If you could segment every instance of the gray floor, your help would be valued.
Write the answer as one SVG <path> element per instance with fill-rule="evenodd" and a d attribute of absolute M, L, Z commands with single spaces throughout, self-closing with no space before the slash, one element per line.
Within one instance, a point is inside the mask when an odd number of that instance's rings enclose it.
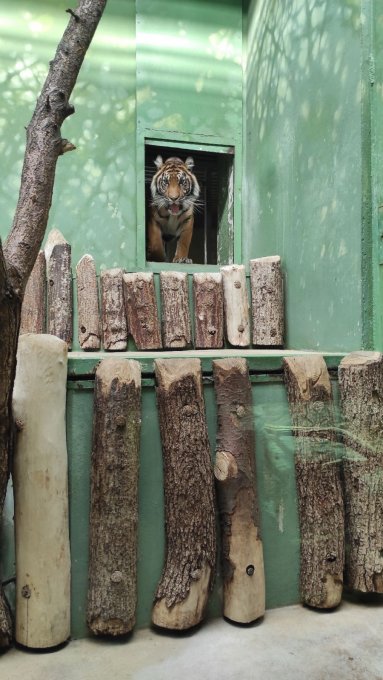
<path fill-rule="evenodd" d="M 163 635 L 150 630 L 136 632 L 129 640 L 122 643 L 89 640 L 73 641 L 64 648 L 54 653 L 36 654 L 13 649 L 0 658 L 0 680 L 119 680 L 248 680 L 252 679 L 277 680 L 383 680 L 383 604 L 354 604 L 346 601 L 336 612 L 320 613 L 297 606 L 268 611 L 260 624 L 250 627 L 238 627 L 221 620 L 210 621 L 192 634 L 180 636 Z"/>

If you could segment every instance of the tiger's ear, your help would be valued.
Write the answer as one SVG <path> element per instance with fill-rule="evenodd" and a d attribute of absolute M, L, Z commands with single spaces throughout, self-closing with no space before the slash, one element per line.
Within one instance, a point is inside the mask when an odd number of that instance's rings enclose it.
<path fill-rule="evenodd" d="M 193 158 L 189 156 L 189 157 L 186 158 L 185 163 L 186 166 L 188 170 L 192 170 L 194 167 L 194 162 Z"/>
<path fill-rule="evenodd" d="M 158 155 L 155 160 L 154 163 L 156 167 L 158 170 L 162 167 L 163 163 L 163 161 L 162 156 Z"/>

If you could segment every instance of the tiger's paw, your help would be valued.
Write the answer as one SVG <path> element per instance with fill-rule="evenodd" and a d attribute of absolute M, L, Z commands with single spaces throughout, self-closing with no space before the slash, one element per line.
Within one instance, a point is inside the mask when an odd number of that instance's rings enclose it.
<path fill-rule="evenodd" d="M 173 263 L 180 263 L 189 264 L 193 264 L 193 263 L 192 259 L 188 258 L 174 258 L 173 261 Z"/>

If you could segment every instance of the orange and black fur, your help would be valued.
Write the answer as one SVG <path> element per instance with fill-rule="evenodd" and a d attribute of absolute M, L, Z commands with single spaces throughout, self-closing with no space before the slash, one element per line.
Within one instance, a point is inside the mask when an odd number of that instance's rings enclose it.
<path fill-rule="evenodd" d="M 151 182 L 151 194 L 152 198 L 150 215 L 147 228 L 147 259 L 151 261 L 166 261 L 165 243 L 176 238 L 177 244 L 173 262 L 192 263 L 188 256 L 193 232 L 194 212 L 194 207 L 199 198 L 200 190 L 197 179 L 192 172 L 195 163 L 191 157 L 186 158 L 185 162 L 175 157 L 169 158 L 164 162 L 160 155 L 155 160 L 157 171 L 154 175 Z"/>

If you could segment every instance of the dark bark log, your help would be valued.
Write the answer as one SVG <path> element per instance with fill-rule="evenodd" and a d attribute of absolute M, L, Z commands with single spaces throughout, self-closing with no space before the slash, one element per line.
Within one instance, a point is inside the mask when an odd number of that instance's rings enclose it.
<path fill-rule="evenodd" d="M 101 361 L 96 372 L 93 440 L 91 481 L 89 583 L 87 617 L 89 627 L 94 634 L 124 635 L 134 627 L 137 595 L 136 587 L 137 534 L 138 520 L 138 478 L 141 408 L 140 366 L 138 362 L 112 358 Z"/>
<path fill-rule="evenodd" d="M 344 509 L 340 475 L 340 464 L 334 429 L 335 424 L 331 385 L 326 365 L 323 358 L 319 355 L 284 358 L 285 381 L 296 442 L 295 465 L 300 525 L 301 551 L 300 587 L 302 602 L 317 608 L 332 608 L 338 605 L 341 599 L 342 591 L 344 559 Z"/>
<path fill-rule="evenodd" d="M 40 251 L 37 257 L 35 264 L 28 280 L 22 305 L 21 315 L 20 334 L 31 333 L 40 334 L 45 333 L 46 327 L 46 264 L 44 251 Z"/>
<path fill-rule="evenodd" d="M 152 350 L 161 349 L 162 345 L 155 290 L 154 285 L 154 278 L 152 273 L 137 272 L 123 275 L 123 283 L 126 314 L 129 331 L 134 340 L 138 350 Z"/>
<path fill-rule="evenodd" d="M 165 628 L 183 630 L 199 624 L 203 616 L 210 586 L 214 575 L 216 546 L 214 500 L 214 485 L 205 415 L 200 360 L 155 360 L 155 371 L 158 384 L 157 395 L 163 453 L 166 529 L 166 562 L 156 594 L 152 619 L 154 624 Z"/>
<path fill-rule="evenodd" d="M 191 344 L 191 332 L 189 306 L 187 278 L 187 274 L 167 271 L 160 273 L 162 325 L 163 345 L 165 349 L 187 349 Z"/>
<path fill-rule="evenodd" d="M 195 273 L 193 277 L 194 310 L 195 326 L 195 346 L 197 349 L 212 348 L 223 348 L 223 298 L 222 275 L 211 273 Z"/>
<path fill-rule="evenodd" d="M 343 459 L 344 488 L 346 513 L 346 538 L 347 544 L 345 578 L 346 585 L 355 590 L 366 592 L 383 592 L 383 394 L 383 356 L 377 352 L 355 352 L 344 358 L 339 367 L 339 381 L 341 404 L 344 422 L 346 453 Z"/>
<path fill-rule="evenodd" d="M 264 347 L 272 347 L 283 346 L 284 330 L 284 315 L 283 282 L 280 256 L 271 256 L 250 260 L 250 267 L 252 302 L 253 340 L 253 345 Z"/>
<path fill-rule="evenodd" d="M 214 470 L 215 474 L 221 525 L 221 536 L 224 594 L 224 616 L 238 623 L 249 623 L 264 615 L 265 609 L 265 586 L 262 542 L 260 536 L 257 496 L 255 482 L 255 450 L 251 388 L 246 359 L 229 359 L 213 361 L 213 371 L 215 386 L 218 420 L 216 461 Z"/>
<path fill-rule="evenodd" d="M 92 351 L 99 350 L 101 345 L 101 329 L 99 309 L 99 300 L 96 270 L 94 259 L 89 255 L 84 255 L 78 263 L 76 269 L 77 293 L 78 321 L 78 336 L 81 349 L 88 351 Z"/>
<path fill-rule="evenodd" d="M 122 269 L 116 268 L 110 270 L 106 270 L 101 273 L 101 302 L 102 324 L 103 341 L 104 349 L 108 351 L 119 351 L 126 350 L 127 344 L 127 323 L 126 319 L 123 295 Z"/>
<path fill-rule="evenodd" d="M 54 246 L 49 261 L 47 262 L 48 294 L 48 332 L 63 340 L 67 343 L 69 349 L 71 349 L 73 336 L 73 306 L 72 283 L 71 258 L 71 246 L 67 243 L 61 243 Z"/>

